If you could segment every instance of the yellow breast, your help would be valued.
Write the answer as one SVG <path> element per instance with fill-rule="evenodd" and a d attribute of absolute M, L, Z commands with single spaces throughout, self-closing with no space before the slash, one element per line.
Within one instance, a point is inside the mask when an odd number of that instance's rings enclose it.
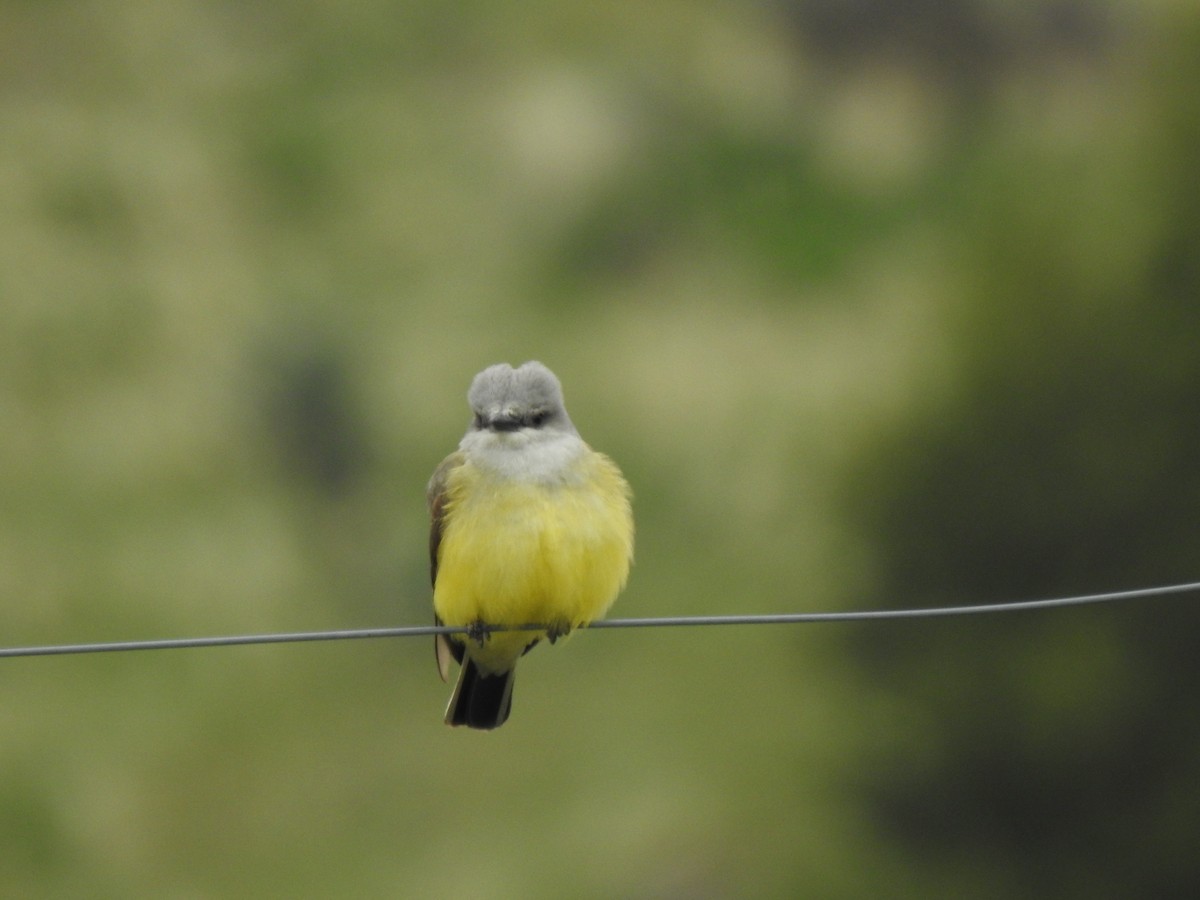
<path fill-rule="evenodd" d="M 626 582 L 633 551 L 633 527 L 628 486 L 615 465 L 605 456 L 590 450 L 572 464 L 571 478 L 553 484 L 499 477 L 466 462 L 448 475 L 433 608 L 445 624 L 462 625 L 478 622 L 489 624 L 561 623 L 576 627 L 604 615 Z M 500 672 L 510 667 L 537 632 L 494 633 L 483 647 L 468 650 L 482 668 Z"/>

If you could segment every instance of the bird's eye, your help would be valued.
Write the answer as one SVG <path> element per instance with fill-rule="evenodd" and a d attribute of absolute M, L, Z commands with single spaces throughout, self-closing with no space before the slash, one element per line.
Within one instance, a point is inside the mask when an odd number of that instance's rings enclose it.
<path fill-rule="evenodd" d="M 483 429 L 484 425 L 484 419 L 482 414 L 476 413 L 473 418 L 472 427 L 477 430 Z"/>
<path fill-rule="evenodd" d="M 537 428 L 542 426 L 547 421 L 549 414 L 545 411 L 538 410 L 532 413 L 529 418 L 529 421 L 532 427 Z"/>

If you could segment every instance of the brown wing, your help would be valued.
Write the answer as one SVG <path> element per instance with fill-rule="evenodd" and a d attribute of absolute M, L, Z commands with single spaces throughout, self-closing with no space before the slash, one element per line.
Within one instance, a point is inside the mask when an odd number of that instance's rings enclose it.
<path fill-rule="evenodd" d="M 438 566 L 438 557 L 443 527 L 446 497 L 446 480 L 449 472 L 463 463 L 462 454 L 456 452 L 445 458 L 435 470 L 428 484 L 426 498 L 431 520 L 429 543 L 431 584 L 436 585 Z M 446 635 L 436 635 L 435 640 L 435 653 L 439 674 L 444 682 L 449 680 L 450 660 L 453 659 L 461 663 L 463 655 L 463 648 L 461 643 L 453 641 Z M 440 619 L 435 615 L 435 624 L 442 625 Z"/>
<path fill-rule="evenodd" d="M 456 452 L 445 458 L 435 470 L 428 484 L 426 495 L 427 505 L 431 518 L 429 545 L 431 572 L 431 584 L 436 584 L 438 564 L 438 555 L 441 539 L 446 499 L 446 482 L 449 472 L 464 463 L 462 453 Z"/>

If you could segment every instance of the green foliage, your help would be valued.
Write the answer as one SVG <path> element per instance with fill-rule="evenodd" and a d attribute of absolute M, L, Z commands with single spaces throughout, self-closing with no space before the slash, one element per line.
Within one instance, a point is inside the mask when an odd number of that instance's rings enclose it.
<path fill-rule="evenodd" d="M 1193 579 L 1200 480 L 1194 457 L 1200 434 L 1199 274 L 1177 248 L 1195 244 L 1198 192 L 1178 142 L 1200 119 L 1200 107 L 1184 85 L 1198 73 L 1182 42 L 1157 82 L 1141 82 L 1137 108 L 1116 107 L 1103 146 L 1042 169 L 999 163 L 997 193 L 982 200 L 985 225 L 961 238 L 976 304 L 956 311 L 954 343 L 966 349 L 955 393 L 927 406 L 866 452 L 849 507 L 866 538 L 879 550 L 879 592 L 898 606 L 928 602 L 971 603 Z M 953 871 L 963 894 L 982 896 L 997 882 L 1019 896 L 1184 896 L 1200 885 L 1200 870 L 1181 837 L 1200 828 L 1196 746 L 1200 741 L 1192 699 L 1200 688 L 1200 667 L 1187 637 L 1197 624 L 1194 610 L 1181 603 L 1071 617 L 938 624 L 903 636 L 881 632 L 857 635 L 850 645 L 899 706 L 921 707 L 931 740 L 899 747 L 903 768 L 866 778 L 866 792 L 887 830 L 913 854 L 917 867 Z M 1099 207 L 1109 213 L 1069 231 L 1062 224 Z M 1087 158 L 1094 153 L 1118 155 L 1120 164 Z M 1136 137 L 1121 125 L 1138 116 Z"/>
<path fill-rule="evenodd" d="M 806 610 L 1022 598 L 1195 578 L 1199 356 L 1194 14 L 1114 4 L 1115 27 L 1057 3 L 1019 17 L 986 3 L 945 12 L 904 4 L 905 29 L 870 29 L 871 3 L 835 14 L 817 4 L 132 3 L 8 4 L 0 24 L 0 594 L 5 645 L 420 623 L 430 619 L 423 485 L 466 426 L 465 387 L 486 363 L 540 358 L 559 373 L 580 431 L 621 463 L 636 492 L 638 563 L 616 615 Z M 904 625 L 583 633 L 523 660 L 511 722 L 491 736 L 449 731 L 440 722 L 447 693 L 425 642 L 363 642 L 20 660 L 0 665 L 0 894 L 16 896 L 1038 896 L 1195 893 L 1196 727 L 1190 613 L 1183 600 L 1129 608 Z"/>

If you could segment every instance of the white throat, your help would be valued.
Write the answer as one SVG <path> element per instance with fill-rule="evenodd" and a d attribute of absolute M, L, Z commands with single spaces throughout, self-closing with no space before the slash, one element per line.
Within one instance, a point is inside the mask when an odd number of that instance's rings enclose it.
<path fill-rule="evenodd" d="M 469 431 L 460 442 L 460 449 L 470 462 L 503 478 L 547 484 L 575 481 L 581 475 L 574 463 L 589 450 L 578 434 L 562 431 L 531 431 L 523 429 L 515 432 Z"/>

